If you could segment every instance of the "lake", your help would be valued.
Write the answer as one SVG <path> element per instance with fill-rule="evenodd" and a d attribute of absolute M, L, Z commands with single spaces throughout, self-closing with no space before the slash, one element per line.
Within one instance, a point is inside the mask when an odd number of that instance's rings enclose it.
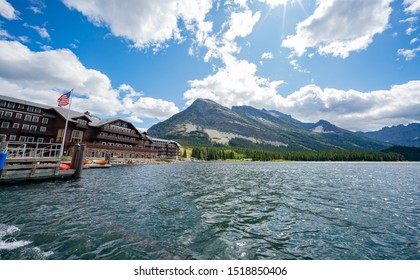
<path fill-rule="evenodd" d="M 420 163 L 396 162 L 389 163 L 341 162 L 255 162 L 243 163 L 208 162 L 155 165 L 124 166 L 101 170 L 85 170 L 81 180 L 28 183 L 0 187 L 0 259 L 202 259 L 206 260 L 221 259 L 362 259 L 420 259 Z"/>

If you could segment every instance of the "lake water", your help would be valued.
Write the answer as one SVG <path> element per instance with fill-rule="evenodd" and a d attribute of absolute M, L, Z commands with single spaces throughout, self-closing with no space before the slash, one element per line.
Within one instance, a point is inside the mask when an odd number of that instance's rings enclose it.
<path fill-rule="evenodd" d="M 420 163 L 313 163 L 299 162 L 269 163 L 190 163 L 115 167 L 105 170 L 85 170 L 81 180 L 34 183 L 0 187 L 0 259 L 245 259 L 420 259 Z"/>

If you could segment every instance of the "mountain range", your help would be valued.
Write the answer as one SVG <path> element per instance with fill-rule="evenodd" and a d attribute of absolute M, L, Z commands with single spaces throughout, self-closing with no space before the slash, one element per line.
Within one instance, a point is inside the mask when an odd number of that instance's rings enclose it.
<path fill-rule="evenodd" d="M 185 146 L 203 146 L 218 145 L 275 150 L 380 150 L 392 146 L 391 144 L 369 138 L 364 135 L 355 133 L 338 127 L 324 120 L 320 120 L 316 123 L 303 123 L 290 116 L 274 110 L 257 109 L 249 106 L 235 106 L 230 109 L 210 100 L 204 99 L 197 99 L 188 108 L 166 120 L 153 126 L 147 131 L 150 136 L 174 140 Z"/>
<path fill-rule="evenodd" d="M 358 135 L 369 137 L 369 138 L 388 143 L 401 146 L 416 147 L 420 147 L 420 123 L 414 123 L 406 125 L 400 125 L 382 128 L 381 130 L 369 132 L 357 132 Z"/>

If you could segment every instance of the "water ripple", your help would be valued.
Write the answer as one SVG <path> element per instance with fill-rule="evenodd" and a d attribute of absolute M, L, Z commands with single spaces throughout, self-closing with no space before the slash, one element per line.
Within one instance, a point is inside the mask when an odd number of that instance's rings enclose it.
<path fill-rule="evenodd" d="M 88 169 L 81 180 L 39 183 L 0 188 L 0 259 L 420 259 L 419 201 L 419 163 L 211 163 L 116 167 L 106 171 Z"/>

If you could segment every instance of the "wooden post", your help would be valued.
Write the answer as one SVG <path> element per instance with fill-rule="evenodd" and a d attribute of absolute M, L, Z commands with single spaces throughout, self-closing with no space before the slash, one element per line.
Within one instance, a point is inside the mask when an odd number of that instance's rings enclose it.
<path fill-rule="evenodd" d="M 84 156 L 85 152 L 86 146 L 85 144 L 81 145 L 76 143 L 74 152 L 73 154 L 71 163 L 70 168 L 76 170 L 73 176 L 73 178 L 77 178 L 76 179 L 80 178 L 82 173 L 83 167 Z"/>
<path fill-rule="evenodd" d="M 6 147 L 6 137 L 2 135 L 1 137 L 0 135 L 0 151 L 5 151 Z"/>

